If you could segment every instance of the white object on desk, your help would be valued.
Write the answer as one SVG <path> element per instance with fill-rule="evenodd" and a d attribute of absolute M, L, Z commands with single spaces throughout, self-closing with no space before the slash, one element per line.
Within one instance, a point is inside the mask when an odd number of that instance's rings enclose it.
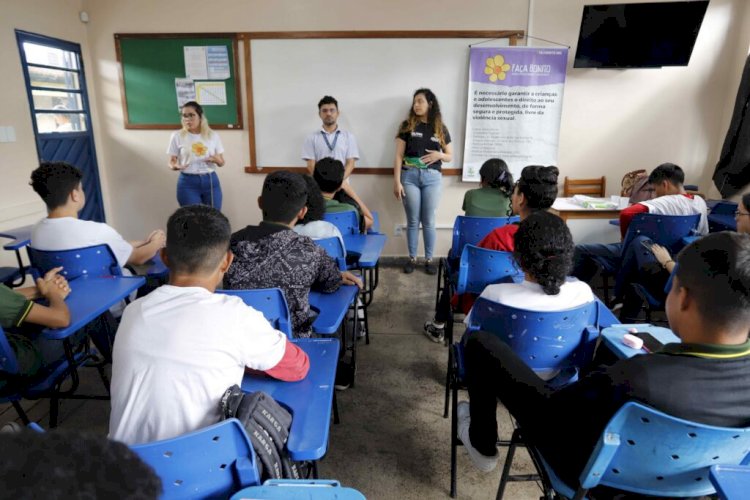
<path fill-rule="evenodd" d="M 643 340 L 629 333 L 624 335 L 622 340 L 623 344 L 633 349 L 640 350 L 643 346 Z"/>

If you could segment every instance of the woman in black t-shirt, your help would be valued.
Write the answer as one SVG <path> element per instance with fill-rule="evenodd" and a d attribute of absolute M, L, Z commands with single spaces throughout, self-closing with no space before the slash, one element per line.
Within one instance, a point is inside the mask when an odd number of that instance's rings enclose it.
<path fill-rule="evenodd" d="M 404 273 L 412 273 L 416 265 L 419 223 L 422 223 L 425 251 L 425 271 L 429 274 L 435 274 L 438 270 L 432 259 L 436 236 L 435 225 L 435 212 L 440 199 L 442 187 L 441 163 L 451 161 L 453 152 L 450 135 L 443 123 L 438 101 L 433 92 L 425 88 L 420 88 L 414 93 L 412 106 L 407 119 L 401 123 L 396 140 L 396 155 L 394 167 L 394 196 L 404 204 L 407 220 L 407 237 L 409 256 L 409 261 L 404 267 Z"/>

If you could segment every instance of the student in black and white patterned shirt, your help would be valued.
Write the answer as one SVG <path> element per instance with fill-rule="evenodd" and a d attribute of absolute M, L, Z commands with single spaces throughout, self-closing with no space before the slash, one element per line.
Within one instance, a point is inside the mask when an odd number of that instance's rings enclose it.
<path fill-rule="evenodd" d="M 310 308 L 308 295 L 311 289 L 328 293 L 336 291 L 341 284 L 353 284 L 362 287 L 361 279 L 346 271 L 340 272 L 336 263 L 325 251 L 308 237 L 297 234 L 291 229 L 306 214 L 307 186 L 301 175 L 290 172 L 281 171 L 269 174 L 265 180 L 259 204 L 263 214 L 263 221 L 257 226 L 248 226 L 232 235 L 231 246 L 235 258 L 225 277 L 225 286 L 230 289 L 250 289 L 278 287 L 283 290 L 291 313 L 294 337 L 310 337 L 315 316 Z"/>

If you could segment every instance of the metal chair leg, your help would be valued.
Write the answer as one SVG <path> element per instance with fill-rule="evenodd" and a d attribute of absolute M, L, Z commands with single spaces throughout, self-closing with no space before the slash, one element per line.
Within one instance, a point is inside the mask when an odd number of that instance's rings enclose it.
<path fill-rule="evenodd" d="M 504 492 L 509 476 L 518 440 L 520 438 L 518 429 L 514 430 L 514 431 L 510 446 L 509 446 L 502 472 L 501 478 L 496 496 L 496 500 L 500 500 L 503 498 Z"/>
<path fill-rule="evenodd" d="M 450 497 L 455 498 L 457 494 L 457 449 L 459 442 L 457 434 L 457 389 L 455 385 L 453 387 L 453 396 L 451 412 L 451 473 Z"/>
<path fill-rule="evenodd" d="M 339 412 L 337 401 L 336 391 L 334 389 L 333 400 L 333 406 L 334 424 L 337 425 L 340 423 Z"/>
<path fill-rule="evenodd" d="M 450 391 L 452 383 L 453 357 L 453 348 L 451 345 L 448 350 L 448 363 L 446 372 L 445 393 L 444 411 L 443 418 L 448 418 L 448 410 L 450 398 Z"/>
<path fill-rule="evenodd" d="M 24 424 L 25 425 L 29 425 L 30 421 L 28 417 L 22 407 L 19 401 L 12 401 L 12 404 L 14 408 Z"/>

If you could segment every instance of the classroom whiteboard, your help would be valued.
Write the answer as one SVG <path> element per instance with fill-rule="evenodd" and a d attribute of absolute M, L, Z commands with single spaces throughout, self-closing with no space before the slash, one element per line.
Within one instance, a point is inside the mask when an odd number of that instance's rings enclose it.
<path fill-rule="evenodd" d="M 461 168 L 467 100 L 467 85 L 469 45 L 484 40 L 465 38 L 439 38 L 407 39 L 391 38 L 387 39 L 254 39 L 251 44 L 252 82 L 257 165 L 261 167 L 288 166 L 304 166 L 301 156 L 302 143 L 307 135 L 320 129 L 317 104 L 322 96 L 331 95 L 339 101 L 339 126 L 354 133 L 359 145 L 360 159 L 356 165 L 363 167 L 392 167 L 395 153 L 394 142 L 399 124 L 406 118 L 411 105 L 413 92 L 420 87 L 429 87 L 437 96 L 445 123 L 451 135 L 454 151 L 454 160 L 443 168 Z M 507 46 L 510 41 L 506 38 L 486 43 L 481 46 Z"/>

